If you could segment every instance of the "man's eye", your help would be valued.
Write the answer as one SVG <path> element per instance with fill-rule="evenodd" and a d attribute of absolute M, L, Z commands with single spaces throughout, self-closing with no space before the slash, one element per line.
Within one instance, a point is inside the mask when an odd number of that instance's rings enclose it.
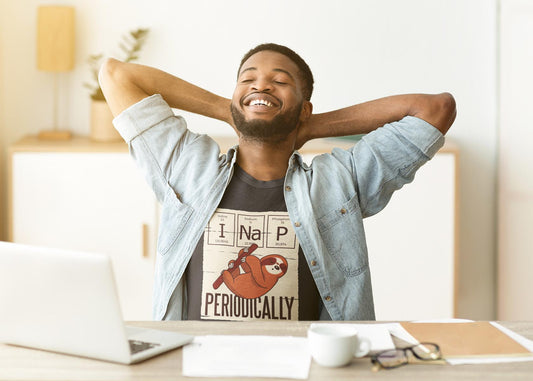
<path fill-rule="evenodd" d="M 274 81 L 274 83 L 281 85 L 286 85 L 287 83 L 283 81 Z"/>

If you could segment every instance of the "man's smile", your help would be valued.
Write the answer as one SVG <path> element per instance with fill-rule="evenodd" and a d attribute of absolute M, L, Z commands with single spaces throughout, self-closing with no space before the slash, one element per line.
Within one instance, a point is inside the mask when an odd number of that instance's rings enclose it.
<path fill-rule="evenodd" d="M 242 102 L 243 108 L 248 108 L 252 111 L 257 112 L 266 112 L 274 110 L 279 108 L 281 104 L 281 101 L 275 97 L 267 93 L 256 92 L 248 95 L 244 97 Z"/>
<path fill-rule="evenodd" d="M 262 106 L 273 107 L 273 104 L 270 102 L 266 100 L 260 99 L 256 99 L 258 100 L 252 100 L 249 104 L 250 106 L 254 106 L 258 105 Z"/>

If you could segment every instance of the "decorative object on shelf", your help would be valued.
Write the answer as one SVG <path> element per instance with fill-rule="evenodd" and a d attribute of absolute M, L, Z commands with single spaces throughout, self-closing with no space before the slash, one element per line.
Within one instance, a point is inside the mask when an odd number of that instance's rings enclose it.
<path fill-rule="evenodd" d="M 120 136 L 113 126 L 112 122 L 113 117 L 100 87 L 98 80 L 98 74 L 103 58 L 103 54 L 96 54 L 89 57 L 88 61 L 91 71 L 93 82 L 83 84 L 90 90 L 91 104 L 90 136 L 92 140 L 105 142 L 121 140 Z M 126 36 L 125 34 L 119 46 L 125 55 L 123 62 L 131 62 L 138 59 L 138 55 L 145 41 L 149 30 L 141 28 L 131 31 Z"/>
<path fill-rule="evenodd" d="M 67 6 L 41 6 L 38 8 L 37 33 L 37 66 L 38 70 L 53 72 L 54 76 L 53 103 L 53 125 L 51 130 L 41 131 L 38 135 L 40 139 L 51 140 L 66 140 L 71 138 L 71 132 L 65 129 L 60 129 L 58 124 L 59 102 L 59 75 L 74 69 L 75 14 L 75 7 Z"/>

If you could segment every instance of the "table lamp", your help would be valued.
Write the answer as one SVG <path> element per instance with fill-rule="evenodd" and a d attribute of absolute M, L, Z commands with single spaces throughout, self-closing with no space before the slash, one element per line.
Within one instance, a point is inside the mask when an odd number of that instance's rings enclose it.
<path fill-rule="evenodd" d="M 38 11 L 37 34 L 37 66 L 38 70 L 54 72 L 53 108 L 53 125 L 51 130 L 41 131 L 38 135 L 40 139 L 63 140 L 71 139 L 71 132 L 67 130 L 61 130 L 58 126 L 58 107 L 59 89 L 58 82 L 60 73 L 69 71 L 74 68 L 74 64 L 75 14 L 74 7 L 66 6 L 39 6 Z"/>

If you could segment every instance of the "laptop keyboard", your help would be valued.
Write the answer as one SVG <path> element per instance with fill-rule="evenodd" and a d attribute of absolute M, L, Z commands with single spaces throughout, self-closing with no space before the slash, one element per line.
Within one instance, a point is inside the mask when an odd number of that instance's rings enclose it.
<path fill-rule="evenodd" d="M 160 344 L 145 342 L 137 340 L 129 340 L 130 350 L 131 354 L 133 355 L 142 351 L 153 348 L 160 345 Z"/>

